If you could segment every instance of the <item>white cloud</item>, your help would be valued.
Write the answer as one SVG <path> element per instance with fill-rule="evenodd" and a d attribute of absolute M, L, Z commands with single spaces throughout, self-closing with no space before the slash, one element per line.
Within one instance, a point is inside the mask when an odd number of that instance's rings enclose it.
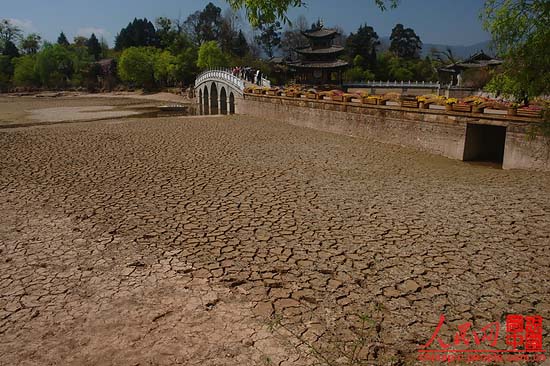
<path fill-rule="evenodd" d="M 86 28 L 82 28 L 78 29 L 77 34 L 76 32 L 77 36 L 79 36 L 90 37 L 92 33 L 95 34 L 98 39 L 102 37 L 108 38 L 112 35 L 108 31 L 102 28 L 90 27 L 84 27 Z"/>
<path fill-rule="evenodd" d="M 9 22 L 14 25 L 20 28 L 24 32 L 31 32 L 35 31 L 34 25 L 33 24 L 31 20 L 25 19 L 24 20 L 20 19 L 12 18 L 8 18 Z"/>

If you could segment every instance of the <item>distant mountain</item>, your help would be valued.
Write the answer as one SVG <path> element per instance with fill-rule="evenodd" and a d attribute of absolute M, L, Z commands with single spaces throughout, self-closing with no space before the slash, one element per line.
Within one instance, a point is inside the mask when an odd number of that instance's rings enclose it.
<path fill-rule="evenodd" d="M 450 46 L 439 44 L 428 44 L 430 43 L 423 44 L 422 51 L 421 53 L 422 57 L 429 55 L 432 49 L 436 49 L 439 51 L 444 51 L 449 47 L 455 57 L 459 59 L 465 59 L 474 54 L 482 50 L 484 51 L 484 53 L 490 56 L 495 56 L 495 53 L 491 45 L 491 40 L 482 42 L 467 46 Z"/>
<path fill-rule="evenodd" d="M 437 44 L 425 43 L 422 45 L 421 56 L 424 57 L 429 55 L 432 49 L 435 49 L 439 51 L 444 51 L 449 47 L 456 59 L 465 59 L 474 54 L 482 50 L 488 55 L 495 56 L 495 53 L 491 46 L 491 41 L 487 41 L 481 42 L 472 45 L 466 46 L 452 46 L 441 44 Z M 390 41 L 389 37 L 380 37 L 381 46 L 378 48 L 383 51 L 389 49 Z"/>

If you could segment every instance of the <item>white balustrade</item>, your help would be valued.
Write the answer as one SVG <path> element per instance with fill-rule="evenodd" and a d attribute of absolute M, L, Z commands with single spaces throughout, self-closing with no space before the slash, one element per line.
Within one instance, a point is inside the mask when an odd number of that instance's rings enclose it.
<path fill-rule="evenodd" d="M 239 77 L 234 75 L 229 69 L 210 69 L 212 70 L 207 70 L 198 75 L 195 81 L 195 86 L 199 85 L 207 80 L 222 80 L 226 81 L 241 91 L 243 91 L 245 86 L 245 81 Z M 270 87 L 270 82 L 268 79 L 262 78 L 261 83 L 262 86 Z"/>
<path fill-rule="evenodd" d="M 409 82 L 401 81 L 392 81 L 386 80 L 388 81 L 369 81 L 353 83 L 345 84 L 346 86 L 367 87 L 392 87 L 405 88 L 409 87 L 414 88 L 414 87 L 429 88 L 440 88 L 442 84 L 438 83 L 433 83 L 422 81 L 423 82 L 413 81 L 407 81 Z"/>

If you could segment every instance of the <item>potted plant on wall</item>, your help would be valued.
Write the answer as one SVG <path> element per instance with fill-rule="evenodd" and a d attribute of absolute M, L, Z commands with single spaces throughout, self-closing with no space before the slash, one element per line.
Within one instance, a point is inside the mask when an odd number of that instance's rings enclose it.
<path fill-rule="evenodd" d="M 453 109 L 453 105 L 457 103 L 459 101 L 455 98 L 447 98 L 445 102 L 445 110 L 448 111 L 452 111 Z"/>
<path fill-rule="evenodd" d="M 419 102 L 416 96 L 404 95 L 403 94 L 400 98 L 401 104 L 402 107 L 413 108 L 419 108 Z"/>
<path fill-rule="evenodd" d="M 471 112 L 472 108 L 472 106 L 468 101 L 462 100 L 463 101 L 459 101 L 453 105 L 453 109 L 454 111 L 467 112 Z"/>
<path fill-rule="evenodd" d="M 377 105 L 379 100 L 380 100 L 380 96 L 376 95 L 370 95 L 366 96 L 363 96 L 362 99 L 362 103 L 365 104 Z"/>
<path fill-rule="evenodd" d="M 482 98 L 478 98 L 473 101 L 472 110 L 473 113 L 484 113 L 484 110 L 486 106 L 485 104 L 485 100 L 481 99 Z"/>
<path fill-rule="evenodd" d="M 524 106 L 516 110 L 517 114 L 517 115 L 521 116 L 528 117 L 540 118 L 542 115 L 543 108 L 539 106 L 535 105 L 527 105 L 529 106 Z"/>
<path fill-rule="evenodd" d="M 511 116 L 515 116 L 517 115 L 518 103 L 510 103 L 507 108 L 507 115 Z"/>

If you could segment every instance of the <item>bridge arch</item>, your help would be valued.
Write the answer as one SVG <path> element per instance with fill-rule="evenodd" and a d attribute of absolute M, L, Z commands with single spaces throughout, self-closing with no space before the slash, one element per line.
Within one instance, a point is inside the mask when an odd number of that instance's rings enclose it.
<path fill-rule="evenodd" d="M 226 88 L 222 86 L 220 89 L 220 111 L 219 109 L 220 114 L 224 114 L 222 115 L 228 114 L 228 100 L 226 90 Z"/>
<path fill-rule="evenodd" d="M 202 103 L 203 109 L 203 113 L 206 115 L 210 114 L 209 112 L 210 110 L 209 105 L 210 103 L 209 98 L 209 94 L 207 86 L 202 89 L 204 90 L 203 97 L 203 105 Z"/>
<path fill-rule="evenodd" d="M 230 92 L 229 97 L 229 114 L 235 114 L 235 97 L 233 93 L 234 92 Z"/>
<path fill-rule="evenodd" d="M 214 115 L 219 113 L 219 107 L 218 98 L 219 98 L 218 94 L 218 90 L 217 86 L 215 82 L 212 82 L 210 88 L 210 114 Z"/>

